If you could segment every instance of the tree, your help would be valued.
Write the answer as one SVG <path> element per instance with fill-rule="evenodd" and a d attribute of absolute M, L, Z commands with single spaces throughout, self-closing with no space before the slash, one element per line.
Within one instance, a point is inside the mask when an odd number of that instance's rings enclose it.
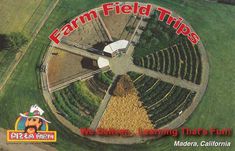
<path fill-rule="evenodd" d="M 147 30 L 146 33 L 148 37 L 152 37 L 152 35 L 153 35 L 151 30 Z"/>
<path fill-rule="evenodd" d="M 12 33 L 8 34 L 10 35 L 4 34 L 0 34 L 0 51 L 3 50 L 7 50 L 16 51 L 18 50 L 24 45 L 28 42 L 28 40 L 22 33 L 14 32 Z"/>
<path fill-rule="evenodd" d="M 18 50 L 29 41 L 28 40 L 22 33 L 16 32 L 12 32 L 14 33 L 10 33 L 8 37 L 9 37 L 10 45 L 10 49 L 14 51 Z"/>
<path fill-rule="evenodd" d="M 151 39 L 151 43 L 154 47 L 158 45 L 159 43 L 159 39 L 158 39 L 155 37 L 154 37 Z"/>
<path fill-rule="evenodd" d="M 140 44 L 144 46 L 147 42 L 145 39 L 140 39 Z"/>
<path fill-rule="evenodd" d="M 0 51 L 6 49 L 8 49 L 10 47 L 9 44 L 9 39 L 7 35 L 5 34 L 0 34 Z"/>
<path fill-rule="evenodd" d="M 147 36 L 145 37 L 150 38 L 152 36 L 152 32 L 148 29 L 144 32 L 144 36 Z"/>
<path fill-rule="evenodd" d="M 172 37 L 169 36 L 167 32 L 163 32 L 163 34 L 164 38 L 168 41 L 170 41 L 170 38 Z"/>
<path fill-rule="evenodd" d="M 157 27 L 156 23 L 153 23 L 149 25 L 150 29 L 155 29 Z"/>

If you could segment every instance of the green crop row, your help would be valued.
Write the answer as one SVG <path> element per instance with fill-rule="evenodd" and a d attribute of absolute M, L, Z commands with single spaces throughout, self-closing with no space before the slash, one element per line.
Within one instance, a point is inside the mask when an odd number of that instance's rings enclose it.
<path fill-rule="evenodd" d="M 94 117 L 96 112 L 97 112 L 99 103 L 101 100 L 96 96 L 89 91 L 84 82 L 75 82 L 77 83 L 73 83 L 66 88 L 63 89 L 53 93 L 55 100 L 53 100 L 53 102 L 55 106 L 61 114 L 73 124 L 76 126 L 81 127 L 89 127 Z"/>

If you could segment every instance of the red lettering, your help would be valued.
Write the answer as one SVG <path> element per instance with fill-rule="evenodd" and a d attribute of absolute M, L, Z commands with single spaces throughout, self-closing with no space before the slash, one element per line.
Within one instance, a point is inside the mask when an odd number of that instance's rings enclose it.
<path fill-rule="evenodd" d="M 83 14 L 84 15 L 80 15 L 79 18 L 81 23 L 84 24 L 86 23 L 85 18 L 86 18 L 88 22 L 92 20 L 92 19 L 96 19 L 98 16 L 96 11 L 94 10 L 92 10 L 88 12 Z"/>
<path fill-rule="evenodd" d="M 145 15 L 147 18 L 150 14 L 151 8 L 152 5 L 148 4 L 147 6 L 141 6 L 139 10 L 139 14 L 143 16 Z"/>
<path fill-rule="evenodd" d="M 139 6 L 138 2 L 134 2 L 134 9 L 133 13 L 136 14 L 137 14 L 138 10 L 138 4 Z"/>
<path fill-rule="evenodd" d="M 166 15 L 171 15 L 172 12 L 164 8 L 160 7 L 158 7 L 157 10 L 161 12 L 160 13 L 158 20 L 161 21 L 163 21 Z"/>
<path fill-rule="evenodd" d="M 78 18 L 73 19 L 70 23 L 75 27 L 73 28 L 78 28 L 78 26 L 77 22 Z"/>
<path fill-rule="evenodd" d="M 171 25 L 172 22 L 176 20 L 177 19 L 171 16 L 169 16 L 167 20 L 166 24 Z"/>
<path fill-rule="evenodd" d="M 190 34 L 191 30 L 190 29 L 186 24 L 182 23 L 176 31 L 177 36 L 178 35 L 183 34 L 184 36 L 188 36 L 186 35 Z"/>
<path fill-rule="evenodd" d="M 95 133 L 95 131 L 91 129 L 87 128 L 80 128 L 80 133 L 85 136 L 90 135 L 94 135 Z"/>
<path fill-rule="evenodd" d="M 176 29 L 178 28 L 183 19 L 182 18 L 178 18 L 175 23 L 174 22 L 173 28 Z"/>
<path fill-rule="evenodd" d="M 109 11 L 113 9 L 113 7 L 109 7 L 113 5 L 113 3 L 107 3 L 102 5 L 103 9 L 104 16 L 108 16 L 109 15 Z"/>
<path fill-rule="evenodd" d="M 172 12 L 162 7 L 158 7 L 157 9 L 160 13 L 158 19 L 159 21 L 163 21 L 166 20 L 166 24 L 171 25 L 173 22 L 173 28 L 176 29 L 176 34 L 178 35 L 183 34 L 181 35 L 187 36 L 188 40 L 190 40 L 193 44 L 197 44 L 200 39 L 200 37 L 194 32 L 191 33 L 191 30 L 189 26 L 184 23 L 182 23 L 183 19 L 179 17 L 180 18 L 172 16 L 171 17 Z M 114 3 L 110 2 L 112 3 L 106 3 L 102 5 L 103 9 L 103 13 L 105 17 L 106 16 L 110 15 L 110 11 L 114 11 L 115 9 L 115 13 L 118 14 L 122 13 L 124 14 L 128 14 L 132 13 L 137 15 L 138 14 L 141 16 L 147 16 L 147 18 L 150 14 L 152 5 L 151 4 L 143 5 L 145 6 L 141 5 L 139 8 L 139 4 L 138 2 L 134 2 L 133 6 L 128 4 L 120 5 L 119 1 Z M 99 17 L 96 11 L 97 10 L 90 10 L 90 11 L 83 14 L 78 17 L 75 18 L 61 28 L 61 30 L 56 29 L 49 35 L 49 39 L 56 43 L 57 45 L 60 41 L 59 38 L 61 33 L 63 33 L 63 37 L 68 35 L 72 32 L 79 27 L 78 20 L 80 21 L 82 25 Z"/>
<path fill-rule="evenodd" d="M 121 13 L 120 9 L 119 2 L 114 3 L 116 4 L 115 10 L 116 8 L 116 14 L 120 14 Z"/>
<path fill-rule="evenodd" d="M 133 8 L 129 5 L 125 5 L 121 7 L 122 12 L 125 14 L 130 14 L 132 9 Z"/>
<path fill-rule="evenodd" d="M 73 30 L 72 26 L 68 23 L 62 27 L 61 31 L 63 32 L 64 36 L 66 36 L 70 34 L 74 29 Z"/>
<path fill-rule="evenodd" d="M 60 35 L 60 33 L 58 29 L 56 29 L 50 34 L 49 39 L 53 41 L 57 44 L 60 42 L 58 38 Z"/>
<path fill-rule="evenodd" d="M 192 33 L 188 35 L 188 39 L 194 44 L 197 44 L 200 39 L 200 37 L 194 32 L 192 32 Z"/>

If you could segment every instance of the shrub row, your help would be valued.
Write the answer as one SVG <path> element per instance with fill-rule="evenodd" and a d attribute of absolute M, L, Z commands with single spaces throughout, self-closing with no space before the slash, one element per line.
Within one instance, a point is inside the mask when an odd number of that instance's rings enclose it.
<path fill-rule="evenodd" d="M 182 40 L 181 42 L 176 45 L 173 46 L 163 50 L 155 52 L 140 58 L 141 57 L 135 57 L 134 60 L 134 64 L 160 72 L 164 74 L 171 75 L 176 77 L 180 77 L 182 79 L 190 81 L 197 84 L 200 84 L 201 78 L 201 72 L 202 68 L 201 57 L 198 48 L 198 46 L 194 46 L 187 40 Z"/>

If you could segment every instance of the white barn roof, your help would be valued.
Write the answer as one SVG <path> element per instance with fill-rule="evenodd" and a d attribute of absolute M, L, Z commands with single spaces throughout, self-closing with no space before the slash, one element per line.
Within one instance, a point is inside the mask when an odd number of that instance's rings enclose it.
<path fill-rule="evenodd" d="M 99 68 L 103 68 L 104 67 L 109 66 L 109 63 L 108 59 L 102 58 L 104 57 L 99 57 L 97 61 L 98 65 Z"/>
<path fill-rule="evenodd" d="M 129 42 L 126 40 L 118 40 L 118 41 L 108 44 L 110 45 L 105 46 L 104 51 L 103 49 L 104 52 L 112 54 L 116 51 L 121 49 L 125 49 L 127 46 Z"/>

